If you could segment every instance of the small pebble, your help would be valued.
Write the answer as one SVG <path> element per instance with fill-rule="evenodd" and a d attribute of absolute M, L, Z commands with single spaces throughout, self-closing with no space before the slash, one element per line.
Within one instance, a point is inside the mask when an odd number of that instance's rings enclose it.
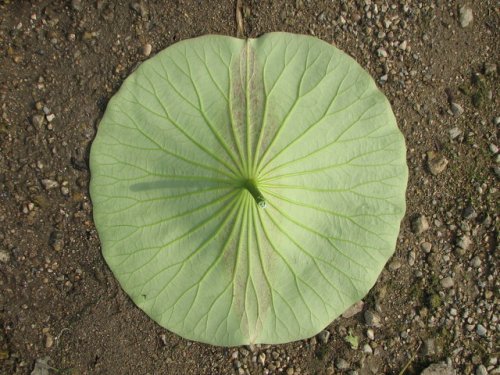
<path fill-rule="evenodd" d="M 464 111 L 463 107 L 460 104 L 453 102 L 450 104 L 451 112 L 454 114 L 452 115 L 458 116 L 462 115 Z"/>
<path fill-rule="evenodd" d="M 377 51 L 378 56 L 381 57 L 386 58 L 388 55 L 387 51 L 383 48 L 379 48 Z"/>
<path fill-rule="evenodd" d="M 50 244 L 54 251 L 60 251 L 63 249 L 64 245 L 64 241 L 62 232 L 58 231 L 53 231 L 50 236 L 49 241 Z"/>
<path fill-rule="evenodd" d="M 165 333 L 161 333 L 160 336 L 160 340 L 163 346 L 167 346 L 168 344 L 167 337 Z M 101 277 L 104 278 L 104 276 Z"/>
<path fill-rule="evenodd" d="M 349 363 L 344 359 L 341 358 L 336 361 L 336 365 L 337 369 L 342 370 L 348 369 L 349 367 Z"/>
<path fill-rule="evenodd" d="M 151 54 L 152 50 L 152 45 L 148 43 L 142 47 L 142 54 L 147 57 Z"/>
<path fill-rule="evenodd" d="M 448 164 L 448 160 L 442 155 L 438 153 L 433 151 L 429 151 L 427 154 L 427 165 L 429 170 L 432 175 L 437 175 L 443 172 L 446 168 Z"/>
<path fill-rule="evenodd" d="M 412 221 L 412 231 L 416 234 L 420 234 L 429 229 L 429 224 L 426 217 L 425 216 L 420 214 Z"/>
<path fill-rule="evenodd" d="M 484 74 L 488 76 L 493 75 L 495 75 L 497 72 L 497 65 L 494 63 L 485 63 L 484 66 Z"/>
<path fill-rule="evenodd" d="M 478 216 L 476 210 L 470 205 L 464 209 L 462 216 L 467 220 L 471 220 L 474 219 Z"/>
<path fill-rule="evenodd" d="M 39 128 L 42 127 L 42 126 L 44 122 L 44 116 L 42 115 L 34 115 L 32 118 L 32 123 L 35 127 Z"/>
<path fill-rule="evenodd" d="M 497 154 L 499 151 L 499 147 L 492 143 L 488 145 L 490 150 L 493 154 Z"/>
<path fill-rule="evenodd" d="M 454 368 L 450 364 L 442 363 L 434 363 L 429 366 L 420 373 L 420 375 L 456 375 L 457 373 Z"/>
<path fill-rule="evenodd" d="M 473 355 L 472 354 L 471 360 L 472 364 L 477 365 L 481 364 L 482 360 L 481 356 L 480 356 L 477 354 Z"/>
<path fill-rule="evenodd" d="M 454 283 L 454 282 L 452 278 L 448 276 L 449 277 L 446 277 L 441 280 L 440 281 L 441 286 L 446 289 L 453 287 Z"/>
<path fill-rule="evenodd" d="M 51 348 L 53 346 L 54 340 L 53 336 L 48 333 L 46 333 L 45 346 L 47 348 Z"/>
<path fill-rule="evenodd" d="M 374 334 L 373 328 L 372 330 L 371 328 L 367 330 L 366 333 L 367 337 L 371 340 L 373 341 L 375 339 Z"/>
<path fill-rule="evenodd" d="M 49 123 L 53 121 L 55 117 L 55 115 L 53 114 L 48 114 L 50 115 L 46 115 L 46 118 Z"/>
<path fill-rule="evenodd" d="M 138 1 L 140 2 L 135 2 L 131 3 L 130 7 L 135 11 L 142 17 L 144 18 L 147 17 L 148 13 L 148 11 L 143 1 Z"/>
<path fill-rule="evenodd" d="M 364 344 L 363 347 L 363 352 L 367 354 L 372 354 L 373 352 L 373 350 L 369 344 Z"/>
<path fill-rule="evenodd" d="M 330 332 L 326 330 L 322 330 L 317 336 L 320 342 L 324 344 L 328 343 L 329 338 L 330 336 Z"/>
<path fill-rule="evenodd" d="M 82 36 L 82 38 L 84 41 L 88 41 L 92 39 L 94 36 L 95 35 L 91 32 L 87 31 L 85 31 Z"/>
<path fill-rule="evenodd" d="M 398 259 L 394 259 L 394 260 L 390 262 L 388 268 L 392 271 L 398 270 L 401 266 L 402 265 L 400 261 Z"/>
<path fill-rule="evenodd" d="M 0 250 L 0 262 L 4 263 L 8 263 L 10 260 L 10 253 L 8 251 L 4 250 Z"/>
<path fill-rule="evenodd" d="M 498 178 L 500 178 L 500 167 L 498 166 L 494 166 L 493 169 Z"/>
<path fill-rule="evenodd" d="M 432 244 L 428 242 L 424 242 L 420 244 L 421 249 L 425 252 L 428 253 L 430 252 L 432 248 Z"/>
<path fill-rule="evenodd" d="M 365 303 L 361 300 L 360 300 L 348 308 L 342 315 L 343 318 L 350 318 L 359 313 L 362 311 L 364 304 Z"/>
<path fill-rule="evenodd" d="M 435 354 L 435 340 L 432 338 L 428 338 L 430 339 L 426 339 L 423 344 L 422 353 L 425 356 L 430 356 Z"/>
<path fill-rule="evenodd" d="M 476 333 L 480 336 L 482 337 L 486 336 L 487 332 L 487 329 L 481 324 L 477 324 L 476 329 Z"/>
<path fill-rule="evenodd" d="M 482 262 L 481 261 L 480 257 L 479 256 L 475 256 L 471 261 L 471 265 L 475 268 L 476 268 L 480 267 Z"/>
<path fill-rule="evenodd" d="M 258 361 L 263 367 L 264 365 L 266 360 L 266 356 L 265 353 L 260 353 L 258 357 Z"/>
<path fill-rule="evenodd" d="M 72 0 L 71 5 L 73 10 L 77 11 L 77 12 L 82 10 L 82 0 Z"/>
<path fill-rule="evenodd" d="M 479 365 L 476 369 L 475 374 L 478 375 L 488 375 L 488 372 L 485 366 L 481 364 L 482 365 Z"/>
<path fill-rule="evenodd" d="M 368 326 L 379 327 L 381 326 L 381 320 L 379 315 L 375 312 L 371 310 L 367 310 L 364 314 L 365 322 Z"/>
<path fill-rule="evenodd" d="M 471 8 L 465 5 L 460 8 L 459 13 L 459 18 L 461 27 L 463 28 L 467 27 L 472 23 L 473 19 L 473 12 Z"/>
<path fill-rule="evenodd" d="M 49 179 L 42 179 L 42 185 L 43 185 L 45 189 L 49 190 L 50 189 L 56 188 L 60 185 L 59 184 L 57 181 Z"/>
<path fill-rule="evenodd" d="M 462 133 L 462 131 L 457 127 L 455 127 L 449 130 L 449 135 L 452 140 L 453 140 L 459 137 Z"/>
<path fill-rule="evenodd" d="M 469 236 L 465 235 L 463 235 L 458 239 L 457 244 L 458 247 L 464 250 L 467 250 L 470 246 L 472 243 L 472 241 Z"/>
<path fill-rule="evenodd" d="M 408 258 L 408 262 L 409 266 L 413 266 L 415 264 L 416 258 L 416 254 L 413 250 L 411 251 L 410 252 Z"/>

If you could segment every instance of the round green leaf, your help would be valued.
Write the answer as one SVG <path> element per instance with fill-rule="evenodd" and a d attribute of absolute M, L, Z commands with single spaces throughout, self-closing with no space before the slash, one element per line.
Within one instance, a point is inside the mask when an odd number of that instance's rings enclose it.
<path fill-rule="evenodd" d="M 393 251 L 404 211 L 407 176 L 404 138 L 398 129 L 390 105 L 368 74 L 351 58 L 331 45 L 312 37 L 273 32 L 256 39 L 243 40 L 221 36 L 206 36 L 177 43 L 141 65 L 125 82 L 108 106 L 91 149 L 91 192 L 95 219 L 105 259 L 125 291 L 142 310 L 164 327 L 188 339 L 225 346 L 254 343 L 282 343 L 313 336 L 370 290 Z"/>

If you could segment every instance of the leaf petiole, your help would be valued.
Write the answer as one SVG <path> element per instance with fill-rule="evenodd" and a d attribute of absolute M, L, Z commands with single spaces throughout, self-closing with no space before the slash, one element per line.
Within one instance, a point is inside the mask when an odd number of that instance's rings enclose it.
<path fill-rule="evenodd" d="M 267 204 L 265 198 L 257 187 L 256 182 L 252 179 L 248 179 L 244 181 L 243 186 L 253 197 L 260 208 L 266 208 Z"/>

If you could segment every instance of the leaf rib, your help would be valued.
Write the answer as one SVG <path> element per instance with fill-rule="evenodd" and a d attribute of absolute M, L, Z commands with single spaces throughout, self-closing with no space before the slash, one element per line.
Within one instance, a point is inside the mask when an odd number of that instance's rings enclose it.
<path fill-rule="evenodd" d="M 293 163 L 297 161 L 301 161 L 324 150 L 337 143 L 346 132 L 356 125 L 364 121 L 376 118 L 382 114 L 378 114 L 365 118 L 364 116 L 373 106 L 369 107 L 363 111 L 361 115 L 352 122 L 332 141 L 310 153 L 304 156 L 282 164 L 265 172 L 266 167 L 270 165 L 279 155 L 288 150 L 289 150 L 292 145 L 301 140 L 308 134 L 308 132 L 319 124 L 335 114 L 339 114 L 351 106 L 349 105 L 335 112 L 323 116 L 317 121 L 310 126 L 302 133 L 273 156 L 261 170 L 261 175 L 267 175 L 279 168 Z M 335 99 L 331 102 L 331 106 L 334 103 Z M 351 105 L 359 102 L 356 100 Z"/>
<path fill-rule="evenodd" d="M 265 98 L 264 105 L 264 109 L 262 119 L 262 123 L 256 147 L 256 151 L 254 156 L 253 163 L 256 167 L 254 173 L 257 174 L 258 170 L 258 166 L 260 158 L 260 152 L 262 144 L 262 139 L 267 123 L 267 119 L 268 107 L 269 99 L 274 89 L 284 73 L 287 69 L 287 66 L 290 66 L 295 59 L 298 54 L 298 48 L 295 52 L 291 58 L 289 64 L 284 66 L 268 93 L 266 86 L 266 76 L 267 56 L 263 68 L 262 79 L 264 86 Z M 288 45 L 285 45 L 285 55 L 286 56 Z"/>
<path fill-rule="evenodd" d="M 371 234 L 379 239 L 384 242 L 387 241 L 377 233 L 363 226 L 349 216 L 345 214 L 325 209 L 321 207 L 315 206 L 301 202 L 299 202 L 289 199 L 283 197 L 273 193 L 269 192 L 267 193 L 271 195 L 278 199 L 282 200 L 286 202 L 294 205 L 303 207 L 326 213 L 333 216 L 349 221 L 358 227 L 366 232 Z M 367 216 L 365 215 L 359 214 L 358 216 Z M 369 215 L 372 216 L 377 217 L 379 216 L 373 215 Z"/>
<path fill-rule="evenodd" d="M 226 239 L 223 245 L 219 251 L 219 254 L 202 275 L 194 284 L 198 286 L 197 294 L 193 300 L 190 308 L 184 314 L 184 322 L 187 320 L 192 307 L 196 300 L 198 295 L 200 285 L 213 270 L 222 258 L 226 252 L 227 248 L 226 247 L 230 240 L 234 231 L 234 225 L 231 230 L 230 235 Z M 238 202 L 242 201 L 240 194 L 240 199 L 236 202 L 234 204 L 230 212 L 221 224 L 214 235 L 208 239 L 208 241 L 204 242 L 203 245 L 190 255 L 187 259 L 182 262 L 181 271 L 187 263 L 197 253 L 202 249 L 206 247 L 221 231 L 227 224 L 227 223 L 237 210 L 238 206 Z M 180 295 L 171 307 L 173 310 L 180 300 L 187 291 Z M 176 279 L 174 278 L 168 283 L 172 283 L 171 282 Z"/>
<path fill-rule="evenodd" d="M 298 86 L 296 99 L 279 125 L 270 142 L 261 157 L 256 167 L 256 170 L 259 171 L 262 162 L 265 158 L 267 154 L 272 148 L 277 138 L 278 138 L 288 122 L 289 117 L 294 111 L 300 101 L 303 97 L 300 93 L 305 75 L 306 75 L 307 69 L 304 69 L 301 75 Z M 309 55 L 308 53 L 306 60 L 306 65 Z"/>
<path fill-rule="evenodd" d="M 122 99 L 125 101 L 136 104 L 140 106 L 145 110 L 151 113 L 168 121 L 182 134 L 192 143 L 199 149 L 209 156 L 213 159 L 217 161 L 235 175 L 237 175 L 237 171 L 230 166 L 223 160 L 219 158 L 215 155 L 189 135 L 186 131 L 183 130 L 181 126 L 174 121 L 170 116 L 168 111 L 163 102 L 159 100 L 158 96 L 155 94 L 158 102 L 164 111 L 164 115 L 159 114 L 144 105 L 138 101 L 137 97 L 127 88 L 130 95 L 134 97 L 135 101 L 133 101 L 126 99 Z"/>
<path fill-rule="evenodd" d="M 316 235 L 322 238 L 331 243 L 330 239 L 336 237 L 330 237 L 323 234 L 307 226 L 285 214 L 282 210 L 280 210 L 276 207 L 274 207 L 276 211 L 278 211 L 280 214 L 291 222 L 300 227 L 301 227 L 307 231 Z M 357 265 L 366 270 L 369 268 L 365 265 L 360 263 L 353 258 L 340 251 L 341 250 L 336 247 L 335 247 L 338 252 L 353 263 Z M 350 278 L 354 280 L 356 279 L 351 276 L 350 277 Z M 349 276 L 347 274 L 345 275 L 349 277 Z M 357 281 L 361 281 L 363 280 L 359 280 Z M 332 246 L 334 246 L 333 243 Z"/>
<path fill-rule="evenodd" d="M 335 266 L 326 260 L 316 256 L 307 251 L 298 241 L 294 239 L 292 235 L 282 228 L 272 217 L 268 212 L 267 215 L 273 223 L 291 242 L 297 246 L 297 248 L 312 260 L 320 272 L 322 276 L 327 282 L 337 293 L 339 297 L 343 300 L 342 295 L 342 291 L 331 282 L 324 274 L 319 266 L 317 262 L 319 261 L 324 263 L 337 272 L 343 275 L 348 282 L 356 289 L 357 287 L 352 280 L 354 280 L 362 282 L 363 280 L 353 278 L 346 273 L 341 269 Z"/>
<path fill-rule="evenodd" d="M 348 160 L 342 163 L 333 164 L 323 167 L 314 169 L 310 169 L 293 173 L 289 173 L 281 175 L 273 175 L 272 180 L 287 177 L 298 176 L 318 173 L 330 169 L 347 166 L 362 168 L 368 168 L 376 166 L 388 166 L 399 158 L 395 158 L 388 162 L 375 164 L 352 164 L 352 160 L 353 161 L 366 156 L 380 152 L 397 152 L 397 149 L 393 150 L 388 150 L 388 148 L 399 142 L 394 142 L 387 145 L 382 148 L 380 148 L 362 153 L 354 156 Z M 273 169 L 266 174 L 269 174 L 279 169 L 288 166 L 296 161 L 301 159 L 296 159 L 288 163 L 284 163 Z M 271 180 L 271 177 L 267 179 L 263 178 L 261 181 L 265 182 Z M 304 159 L 312 155 L 312 153 L 303 157 Z"/>
<path fill-rule="evenodd" d="M 147 139 L 154 144 L 164 153 L 171 156 L 198 167 L 206 169 L 211 170 L 224 175 L 229 178 L 233 178 L 234 174 L 229 174 L 219 169 L 199 163 L 175 153 L 168 150 L 162 146 L 151 137 L 149 136 L 141 129 L 133 118 L 124 112 L 121 112 L 127 116 L 134 125 L 136 130 Z M 106 135 L 114 139 L 122 145 L 134 148 L 139 148 L 133 145 L 129 145 L 122 143 L 119 139 L 115 137 L 111 134 Z M 117 126 L 123 126 L 116 122 L 111 121 L 109 122 Z"/>
<path fill-rule="evenodd" d="M 252 208 L 253 212 L 252 219 L 254 234 L 256 242 L 257 251 L 259 258 L 260 266 L 264 275 L 265 280 L 268 286 L 271 300 L 271 306 L 273 310 L 274 315 L 275 327 L 275 332 L 278 332 L 278 328 L 277 324 L 278 319 L 287 330 L 290 334 L 288 327 L 279 316 L 280 316 L 276 310 L 273 293 L 274 289 L 272 285 L 265 266 L 262 253 L 262 247 L 259 239 L 260 237 L 257 232 L 257 226 L 256 217 L 259 217 L 259 222 L 262 228 L 263 224 L 261 218 L 256 207 L 255 204 Z"/>
<path fill-rule="evenodd" d="M 191 68 L 191 66 L 188 59 L 186 57 L 186 63 L 188 67 L 189 71 L 189 77 L 191 81 L 197 97 L 198 103 L 198 108 L 199 112 L 202 116 L 219 143 L 226 152 L 231 159 L 234 165 L 241 175 L 243 171 L 240 165 L 233 154 L 229 147 L 223 139 L 212 123 L 208 118 L 205 113 L 204 106 L 199 90 L 193 78 L 193 74 Z"/>

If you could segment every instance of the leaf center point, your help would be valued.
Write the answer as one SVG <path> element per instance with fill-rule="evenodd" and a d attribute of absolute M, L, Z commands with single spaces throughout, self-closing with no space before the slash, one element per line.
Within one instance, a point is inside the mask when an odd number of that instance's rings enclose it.
<path fill-rule="evenodd" d="M 252 179 L 247 179 L 243 181 L 243 188 L 245 188 L 252 196 L 255 200 L 257 204 L 260 208 L 266 208 L 267 204 L 265 198 L 257 187 L 256 181 Z"/>

